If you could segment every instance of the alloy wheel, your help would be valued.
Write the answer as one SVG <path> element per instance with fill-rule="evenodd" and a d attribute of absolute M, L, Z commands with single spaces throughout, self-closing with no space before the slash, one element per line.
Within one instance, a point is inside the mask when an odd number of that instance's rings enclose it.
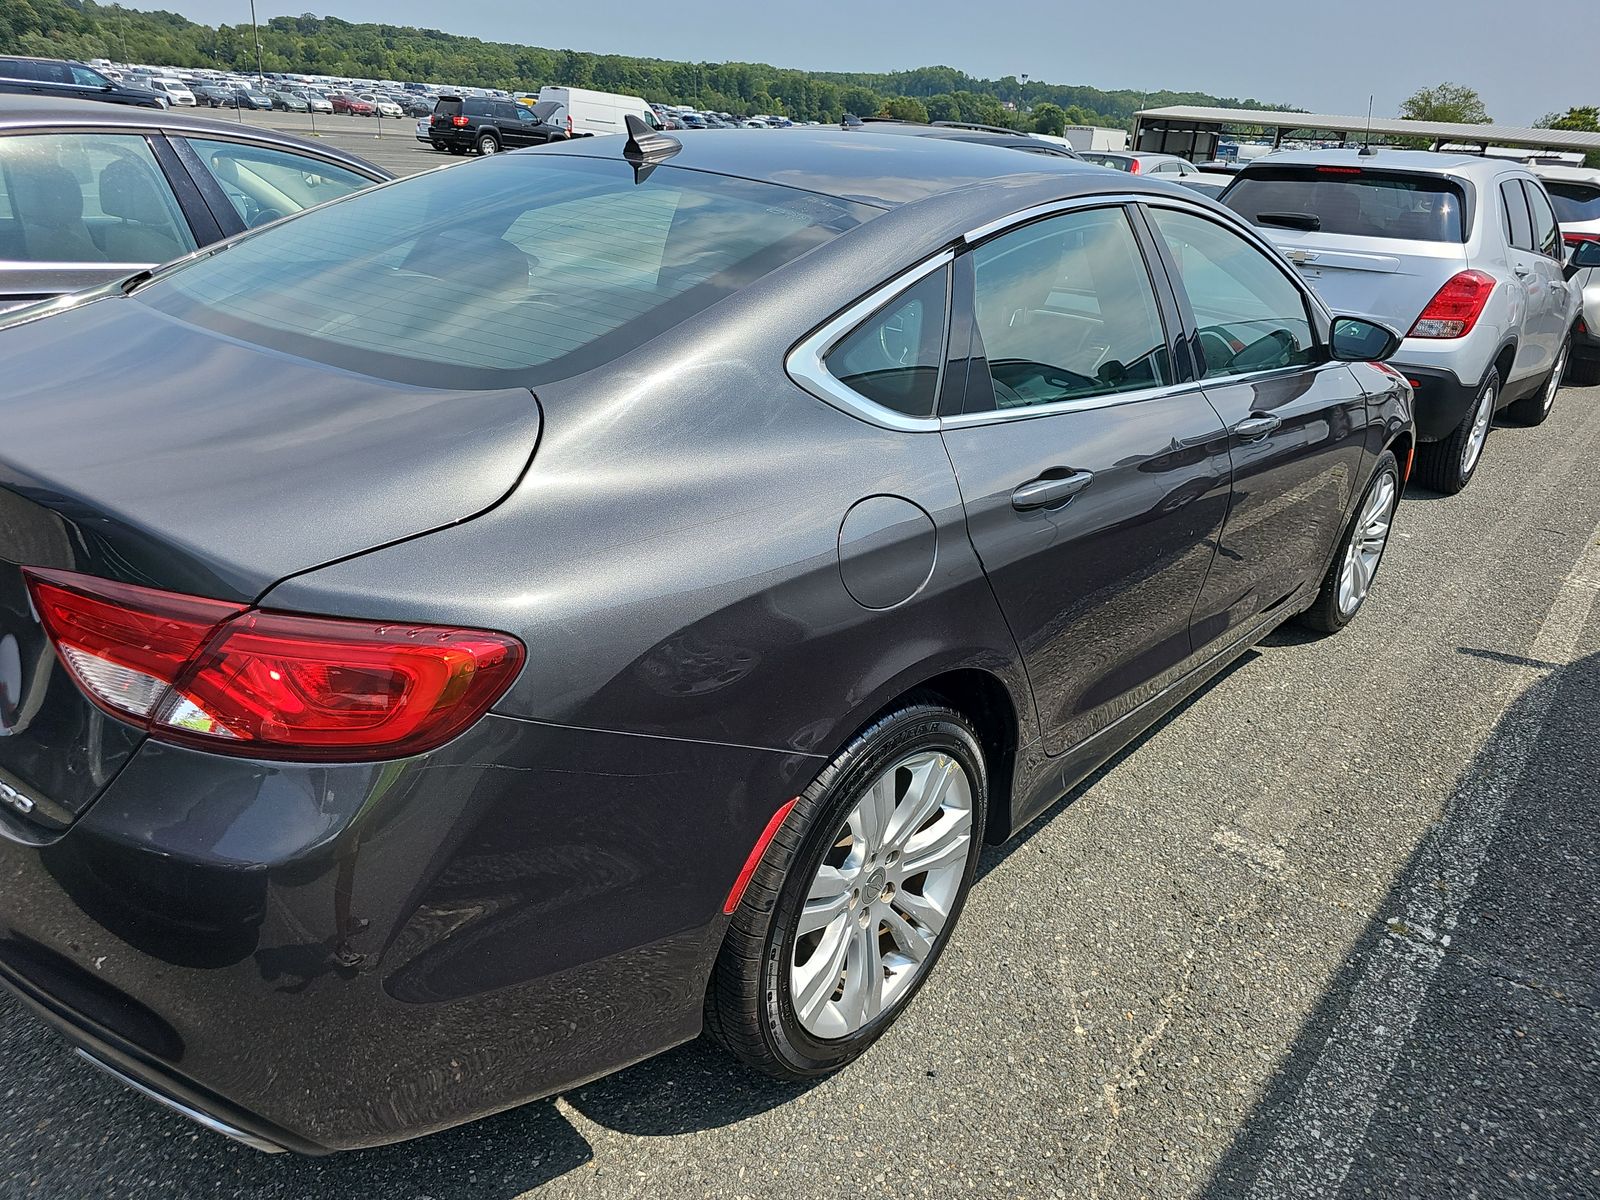
<path fill-rule="evenodd" d="M 1353 614 L 1365 600 L 1387 542 L 1398 492 L 1394 477 L 1386 471 L 1374 482 L 1351 533 L 1339 582 L 1338 600 L 1340 612 L 1346 616 Z"/>
<path fill-rule="evenodd" d="M 1481 454 L 1494 413 L 1498 389 L 1492 382 L 1484 387 L 1473 415 L 1471 429 L 1462 451 L 1461 473 L 1463 477 L 1471 474 Z"/>
<path fill-rule="evenodd" d="M 973 791 L 965 769 L 947 753 L 924 751 L 905 758 L 882 773 L 865 791 L 840 828 L 812 881 L 797 926 L 789 964 L 790 996 L 798 1023 L 814 1037 L 825 1040 L 852 1036 L 905 995 L 922 973 L 960 895 L 973 839 Z"/>
<path fill-rule="evenodd" d="M 1565 374 L 1570 350 L 1570 342 L 1564 342 L 1560 349 L 1551 374 L 1545 387 L 1542 402 L 1542 410 L 1546 415 L 1551 411 Z"/>

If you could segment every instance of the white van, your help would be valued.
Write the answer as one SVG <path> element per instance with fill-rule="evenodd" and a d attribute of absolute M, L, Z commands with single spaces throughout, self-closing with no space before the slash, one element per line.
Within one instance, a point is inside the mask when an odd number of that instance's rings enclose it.
<path fill-rule="evenodd" d="M 152 77 L 142 85 L 166 95 L 170 106 L 187 106 L 192 107 L 196 105 L 196 98 L 190 89 L 178 79 L 170 77 Z"/>
<path fill-rule="evenodd" d="M 647 103 L 641 98 L 578 88 L 543 86 L 538 95 L 539 102 L 554 102 L 563 106 L 564 112 L 555 114 L 551 123 L 564 124 L 569 133 L 575 136 L 617 134 L 626 134 L 625 116 L 631 112 L 653 128 L 659 128 L 660 123 Z"/>

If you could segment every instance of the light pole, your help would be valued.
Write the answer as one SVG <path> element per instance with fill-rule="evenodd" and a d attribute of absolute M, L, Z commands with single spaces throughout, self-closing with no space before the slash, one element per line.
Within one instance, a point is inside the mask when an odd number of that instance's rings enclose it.
<path fill-rule="evenodd" d="M 1026 111 L 1026 84 L 1030 75 L 1025 72 L 1020 74 L 1021 86 L 1019 93 L 1019 111 Z"/>
<path fill-rule="evenodd" d="M 262 67 L 262 44 L 259 37 L 259 30 L 256 17 L 255 0 L 250 0 L 250 6 L 253 36 L 255 42 L 258 72 L 257 71 L 258 85 L 262 82 L 264 77 Z"/>

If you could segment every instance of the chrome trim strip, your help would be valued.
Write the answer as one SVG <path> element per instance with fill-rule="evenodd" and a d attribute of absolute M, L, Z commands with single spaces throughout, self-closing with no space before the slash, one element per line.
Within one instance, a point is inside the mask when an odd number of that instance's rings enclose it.
<path fill-rule="evenodd" d="M 823 360 L 835 344 L 873 313 L 923 278 L 949 265 L 954 259 L 954 250 L 945 250 L 902 273 L 847 308 L 795 346 L 785 360 L 785 368 L 794 381 L 817 398 L 851 415 L 883 428 L 907 432 L 936 432 L 940 427 L 939 419 L 932 416 L 923 418 L 907 416 L 879 405 L 842 384 L 827 372 Z"/>
<path fill-rule="evenodd" d="M 123 271 L 132 272 L 147 269 L 159 264 L 154 263 L 120 262 L 46 261 L 36 261 L 0 259 L 0 270 L 26 270 L 36 272 L 90 272 Z"/>
<path fill-rule="evenodd" d="M 1088 411 L 1121 406 L 1127 404 L 1203 391 L 1203 382 L 1189 381 L 1181 384 L 1122 392 L 1115 392 L 1011 409 L 968 413 L 942 418 L 943 428 L 963 428 L 986 424 L 1044 417 L 1079 411 Z"/>
<path fill-rule="evenodd" d="M 238 1129 L 218 1119 L 174 1099 L 126 1074 L 79 1046 L 75 1051 L 77 1056 L 96 1067 L 121 1083 L 149 1099 L 186 1117 L 208 1129 L 264 1153 L 273 1154 L 284 1153 L 284 1147 Z"/>

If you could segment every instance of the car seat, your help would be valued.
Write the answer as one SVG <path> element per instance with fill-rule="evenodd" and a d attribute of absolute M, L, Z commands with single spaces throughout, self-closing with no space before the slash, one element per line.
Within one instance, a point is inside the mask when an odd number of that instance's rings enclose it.
<path fill-rule="evenodd" d="M 105 262 L 109 256 L 93 240 L 83 220 L 83 194 L 77 180 L 67 168 L 45 159 L 26 157 L 8 166 L 10 200 L 15 215 L 20 224 L 28 260 L 38 262 Z"/>
<path fill-rule="evenodd" d="M 149 168 L 130 160 L 118 158 L 102 169 L 99 178 L 100 209 L 108 216 L 120 218 L 120 222 L 107 227 L 104 234 L 106 251 L 112 261 L 130 263 L 162 263 L 182 255 L 187 249 L 170 231 L 173 227 L 173 213 L 163 201 Z"/>

